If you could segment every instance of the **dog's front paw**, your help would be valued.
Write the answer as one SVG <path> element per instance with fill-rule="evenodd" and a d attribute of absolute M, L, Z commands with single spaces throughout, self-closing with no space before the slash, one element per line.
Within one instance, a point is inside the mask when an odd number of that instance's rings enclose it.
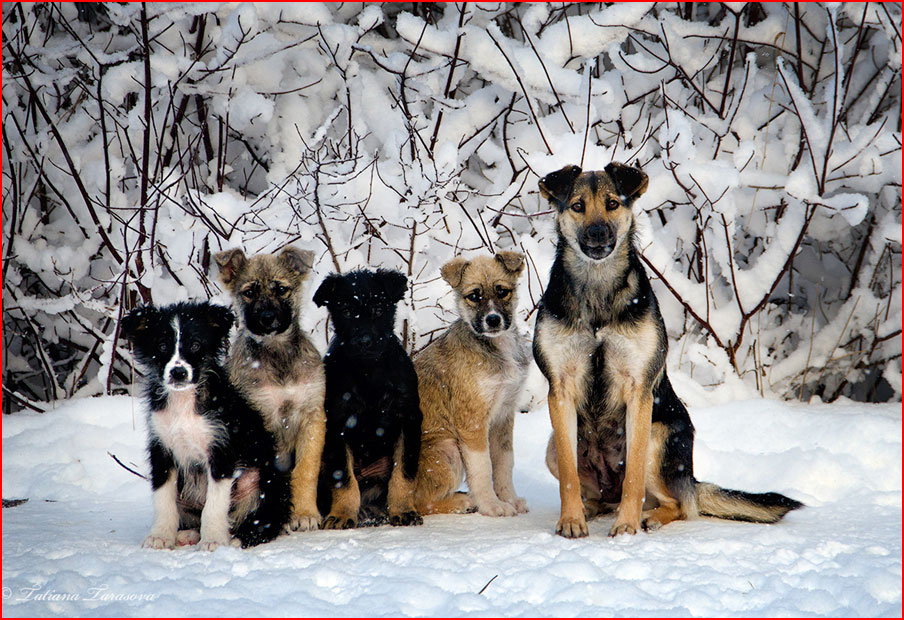
<path fill-rule="evenodd" d="M 176 536 L 160 535 L 154 534 L 152 533 L 145 538 L 141 545 L 142 548 L 157 549 L 174 549 L 176 544 Z"/>
<path fill-rule="evenodd" d="M 528 504 L 524 498 L 519 497 L 515 497 L 514 501 L 510 502 L 514 507 L 518 514 L 524 514 L 529 512 Z"/>
<path fill-rule="evenodd" d="M 205 538 L 201 538 L 197 545 L 197 549 L 201 551 L 211 552 L 214 551 L 221 546 L 235 546 L 240 545 L 240 542 L 228 536 L 219 537 L 215 536 L 213 537 Z"/>
<path fill-rule="evenodd" d="M 320 529 L 331 530 L 352 529 L 356 527 L 356 520 L 353 518 L 345 516 L 331 514 L 325 519 L 323 521 Z"/>
<path fill-rule="evenodd" d="M 486 516 L 500 517 L 503 516 L 514 516 L 517 512 L 516 508 L 512 504 L 497 499 L 489 501 L 478 502 L 477 507 L 479 513 Z"/>
<path fill-rule="evenodd" d="M 319 529 L 321 527 L 322 517 L 318 514 L 314 514 L 312 515 L 297 515 L 293 516 L 285 528 L 285 532 L 300 531 L 311 531 Z"/>
<path fill-rule="evenodd" d="M 632 522 L 626 521 L 628 520 L 617 519 L 615 523 L 611 528 L 609 532 L 609 537 L 614 537 L 623 534 L 635 535 L 640 528 L 639 521 Z"/>
<path fill-rule="evenodd" d="M 557 523 L 556 533 L 567 538 L 578 538 L 588 536 L 589 532 L 586 521 L 582 516 L 576 517 L 562 516 Z"/>
<path fill-rule="evenodd" d="M 389 520 L 390 524 L 394 526 L 414 526 L 423 524 L 423 519 L 417 511 L 411 510 L 395 515 L 390 515 Z"/>
<path fill-rule="evenodd" d="M 175 541 L 177 546 L 189 546 L 197 544 L 200 540 L 200 532 L 196 529 L 191 529 L 187 530 L 182 530 L 178 532 Z"/>

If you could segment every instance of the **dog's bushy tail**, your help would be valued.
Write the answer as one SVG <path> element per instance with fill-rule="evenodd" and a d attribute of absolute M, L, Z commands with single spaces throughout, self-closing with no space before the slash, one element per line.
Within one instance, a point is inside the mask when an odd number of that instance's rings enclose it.
<path fill-rule="evenodd" d="M 725 519 L 761 523 L 774 523 L 780 521 L 789 511 L 801 508 L 804 504 L 781 494 L 772 492 L 764 493 L 752 493 L 722 488 L 714 484 L 705 482 L 697 482 L 694 491 L 698 515 Z"/>

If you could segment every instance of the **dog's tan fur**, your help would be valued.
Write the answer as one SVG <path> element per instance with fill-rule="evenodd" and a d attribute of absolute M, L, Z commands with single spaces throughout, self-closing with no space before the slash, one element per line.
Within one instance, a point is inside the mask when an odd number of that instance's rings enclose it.
<path fill-rule="evenodd" d="M 228 365 L 231 380 L 236 386 L 262 414 L 266 427 L 277 437 L 277 459 L 289 463 L 294 452 L 295 463 L 291 480 L 293 512 L 289 527 L 294 530 L 310 530 L 319 528 L 321 519 L 316 502 L 316 493 L 325 433 L 324 393 L 325 380 L 321 356 L 311 340 L 301 330 L 299 322 L 301 305 L 302 287 L 313 264 L 313 253 L 289 246 L 277 254 L 261 254 L 247 258 L 239 248 L 216 254 L 215 259 L 220 267 L 220 279 L 233 297 L 239 322 L 238 335 L 230 350 Z M 282 333 L 263 336 L 254 335 L 248 331 L 243 321 L 244 292 L 256 284 L 262 294 L 278 296 L 292 304 L 293 319 L 290 327 Z M 273 282 L 285 288 L 282 296 L 274 291 Z"/>
<path fill-rule="evenodd" d="M 423 514 L 477 510 L 486 515 L 507 516 L 528 511 L 526 502 L 516 494 L 512 482 L 514 405 L 524 380 L 529 358 L 525 342 L 511 319 L 509 328 L 492 337 L 478 335 L 469 325 L 481 308 L 493 303 L 493 308 L 514 317 L 518 279 L 524 267 L 523 255 L 515 252 L 499 252 L 494 257 L 456 258 L 442 267 L 441 274 L 454 290 L 461 318 L 414 358 L 423 418 L 422 452 L 415 487 L 415 506 Z M 463 474 L 467 474 L 469 494 L 457 493 Z M 479 302 L 466 297 L 479 291 Z"/>

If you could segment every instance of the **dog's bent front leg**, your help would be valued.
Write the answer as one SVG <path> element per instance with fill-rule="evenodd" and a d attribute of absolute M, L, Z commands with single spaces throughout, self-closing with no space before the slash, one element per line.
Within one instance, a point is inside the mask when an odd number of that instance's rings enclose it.
<path fill-rule="evenodd" d="M 634 534 L 640 529 L 640 521 L 645 492 L 647 460 L 651 434 L 653 396 L 649 387 L 633 380 L 629 380 L 624 392 L 627 407 L 626 418 L 627 448 L 624 479 L 621 498 L 615 522 L 609 532 L 609 536 L 615 536 L 623 533 Z"/>
<path fill-rule="evenodd" d="M 513 411 L 491 427 L 489 436 L 493 483 L 495 491 L 499 499 L 512 505 L 519 514 L 528 512 L 526 500 L 516 495 L 512 478 L 514 461 L 513 450 L 513 428 L 515 415 Z"/>
<path fill-rule="evenodd" d="M 553 432 L 560 490 L 561 512 L 556 531 L 560 535 L 569 538 L 585 537 L 589 534 L 582 503 L 580 482 L 577 470 L 577 415 L 575 407 L 576 395 L 573 382 L 567 379 L 551 381 L 548 403 Z"/>
<path fill-rule="evenodd" d="M 492 466 L 488 442 L 488 432 L 486 426 L 482 425 L 474 428 L 460 430 L 461 446 L 461 452 L 465 468 L 470 498 L 479 512 L 484 515 L 491 516 L 513 516 L 518 513 L 513 505 L 497 497 L 492 480 Z"/>
<path fill-rule="evenodd" d="M 310 413 L 307 423 L 300 428 L 296 443 L 296 463 L 292 475 L 291 484 L 293 511 L 288 527 L 292 530 L 308 531 L 317 529 L 321 522 L 321 516 L 318 510 L 316 495 L 326 430 L 326 416 L 321 406 Z"/>
<path fill-rule="evenodd" d="M 233 479 L 229 477 L 216 478 L 208 473 L 207 490 L 204 507 L 201 514 L 200 542 L 198 544 L 198 549 L 206 551 L 213 551 L 221 545 L 229 545 L 231 541 L 229 526 L 229 512 L 231 497 L 231 491 Z"/>
<path fill-rule="evenodd" d="M 390 524 L 398 526 L 421 525 L 423 521 L 415 506 L 415 482 L 420 452 L 420 432 L 418 428 L 413 441 L 409 436 L 413 429 L 407 428 L 397 442 L 394 454 L 394 462 L 388 490 L 388 495 L 387 499 Z M 418 445 L 413 445 L 416 440 Z"/>
<path fill-rule="evenodd" d="M 174 549 L 176 542 L 176 538 L 179 525 L 177 472 L 174 467 L 167 470 L 157 466 L 152 473 L 153 491 L 154 520 L 149 534 L 142 543 L 142 547 L 157 549 Z"/>
<path fill-rule="evenodd" d="M 360 490 L 354 473 L 352 455 L 349 449 L 345 448 L 345 463 L 339 467 L 331 466 L 329 471 L 332 488 L 332 503 L 330 513 L 321 525 L 325 529 L 348 529 L 356 527 L 361 501 Z"/>

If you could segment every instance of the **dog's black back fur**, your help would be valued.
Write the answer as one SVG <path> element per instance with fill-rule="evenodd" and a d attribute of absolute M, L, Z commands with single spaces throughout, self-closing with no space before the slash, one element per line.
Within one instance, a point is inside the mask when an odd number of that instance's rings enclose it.
<path fill-rule="evenodd" d="M 344 275 L 330 274 L 315 293 L 314 302 L 329 309 L 335 333 L 324 359 L 326 379 L 325 409 L 327 420 L 323 475 L 318 493 L 318 504 L 322 514 L 329 512 L 332 487 L 347 485 L 349 474 L 346 465 L 346 446 L 351 450 L 361 493 L 360 515 L 364 522 L 378 523 L 385 520 L 387 484 L 392 468 L 395 447 L 401 436 L 403 443 L 402 472 L 409 481 L 416 475 L 420 448 L 421 414 L 414 366 L 394 331 L 396 304 L 404 295 L 408 279 L 399 272 L 380 269 L 376 271 L 357 270 Z"/>
<path fill-rule="evenodd" d="M 177 321 L 180 329 L 180 353 L 192 370 L 195 393 L 195 414 L 204 418 L 219 431 L 217 440 L 211 443 L 204 462 L 177 462 L 172 450 L 150 429 L 148 445 L 152 488 L 156 490 L 165 483 L 173 468 L 178 469 L 180 498 L 188 484 L 196 484 L 191 478 L 206 475 L 208 470 L 215 479 L 230 478 L 240 468 L 255 468 L 259 471 L 260 499 L 256 508 L 234 526 L 234 534 L 245 547 L 267 542 L 278 536 L 289 517 L 290 499 L 288 476 L 275 468 L 274 438 L 264 427 L 261 417 L 232 386 L 220 362 L 227 348 L 228 334 L 235 317 L 227 308 L 206 303 L 184 302 L 160 308 L 149 306 L 135 309 L 123 319 L 123 334 L 132 342 L 134 354 L 145 370 L 145 394 L 149 418 L 166 409 L 171 393 L 165 385 L 164 368 L 175 352 L 176 337 L 174 327 Z M 183 517 L 183 521 L 193 521 L 197 516 L 190 509 Z M 193 526 L 184 522 L 183 527 Z"/>

